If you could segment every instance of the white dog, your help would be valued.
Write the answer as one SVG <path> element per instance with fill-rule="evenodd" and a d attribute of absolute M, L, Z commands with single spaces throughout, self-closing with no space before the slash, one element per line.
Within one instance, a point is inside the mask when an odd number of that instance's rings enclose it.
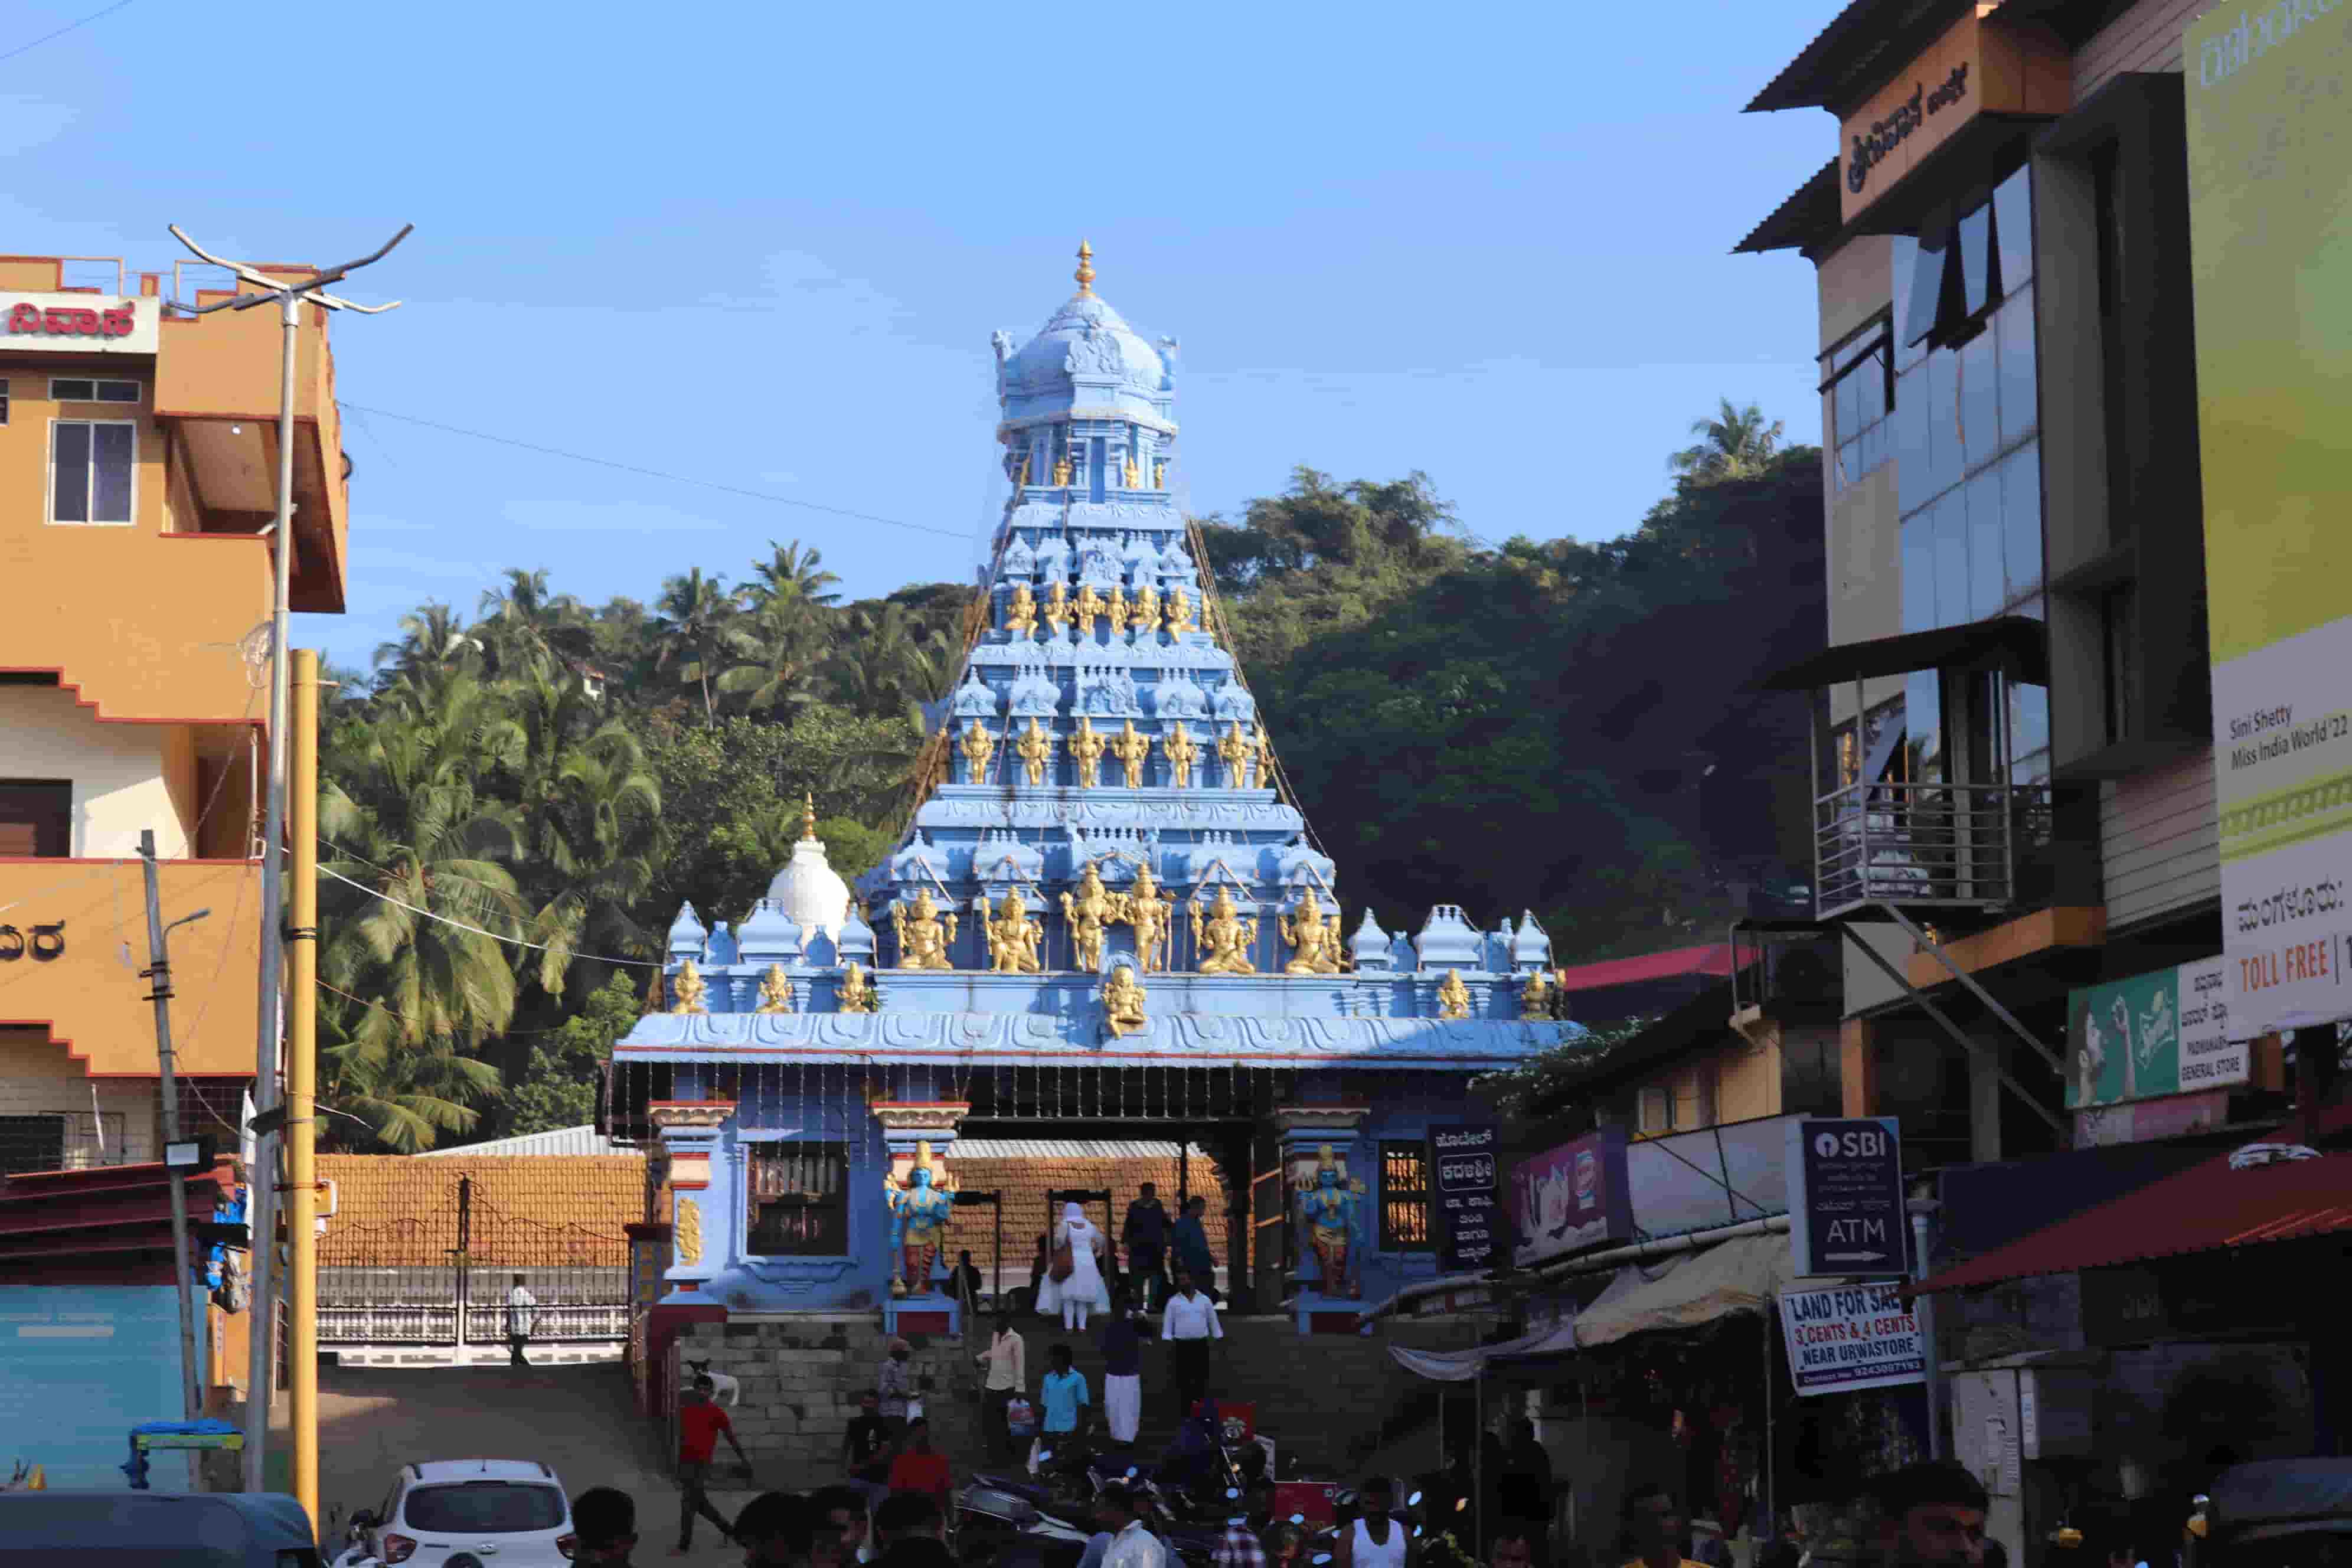
<path fill-rule="evenodd" d="M 740 1381 L 731 1374 L 711 1371 L 711 1362 L 705 1360 L 700 1362 L 688 1361 L 684 1364 L 694 1377 L 708 1377 L 714 1384 L 714 1402 L 730 1407 L 737 1405 L 740 1396 Z"/>

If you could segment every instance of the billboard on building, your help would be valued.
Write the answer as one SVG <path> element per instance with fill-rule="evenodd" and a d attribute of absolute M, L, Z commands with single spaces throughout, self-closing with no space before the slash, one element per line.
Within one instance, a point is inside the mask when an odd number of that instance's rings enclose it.
<path fill-rule="evenodd" d="M 1515 1259 L 1522 1267 L 1631 1236 L 1633 1226 L 1626 1169 L 1627 1134 L 1623 1126 L 1609 1126 L 1518 1163 L 1513 1173 L 1513 1200 L 1516 1237 Z"/>
<path fill-rule="evenodd" d="M 2228 960 L 2216 960 L 2158 971 L 2069 993 L 2069 1062 L 2065 1105 L 2076 1110 L 2188 1093 L 2245 1083 L 2250 1076 L 2250 1047 L 2242 1038 L 2232 1042 L 2226 995 Z"/>
<path fill-rule="evenodd" d="M 2345 144 L 2351 141 L 2352 7 L 2336 0 L 2217 6 L 2186 30 L 2187 124 L 2201 464 L 2209 584 L 2215 763 L 2231 1033 L 2241 1038 L 2352 1017 L 2352 985 L 2344 982 L 2352 925 L 2352 613 L 2340 586 L 2352 573 L 2352 465 L 2347 450 L 2352 403 L 2352 207 L 2343 200 Z"/>

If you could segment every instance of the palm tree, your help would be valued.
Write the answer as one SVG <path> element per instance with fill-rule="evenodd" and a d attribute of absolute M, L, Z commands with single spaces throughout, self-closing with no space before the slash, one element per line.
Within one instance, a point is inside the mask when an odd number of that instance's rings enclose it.
<path fill-rule="evenodd" d="M 398 640 L 380 644 L 374 652 L 373 662 L 379 669 L 390 664 L 397 674 L 455 664 L 481 650 L 482 643 L 459 625 L 453 609 L 436 601 L 429 601 L 416 610 L 402 616 L 398 624 L 402 635 Z"/>
<path fill-rule="evenodd" d="M 474 631 L 489 653 L 493 668 L 501 674 L 516 673 L 533 664 L 579 658 L 589 641 L 581 606 L 573 597 L 550 593 L 548 571 L 510 568 L 505 574 L 506 586 L 483 591 L 478 610 L 486 618 Z"/>
<path fill-rule="evenodd" d="M 741 591 L 748 606 L 756 608 L 778 598 L 790 598 L 807 605 L 830 607 L 838 602 L 839 577 L 820 568 L 821 552 L 814 547 L 803 548 L 797 541 L 786 546 L 771 540 L 772 558 L 753 566 L 759 582 L 745 584 Z"/>
<path fill-rule="evenodd" d="M 956 648 L 946 632 L 936 628 L 926 629 L 903 604 L 892 600 L 875 610 L 856 610 L 845 643 L 832 668 L 839 700 L 856 710 L 879 718 L 911 712 L 919 730 L 922 726 L 921 704 L 942 697 L 955 676 Z"/>
<path fill-rule="evenodd" d="M 445 1039 L 418 1049 L 396 1045 L 379 1003 L 361 1008 L 331 992 L 320 996 L 317 1014 L 321 1063 L 317 1102 L 324 1113 L 320 1141 L 329 1147 L 379 1147 L 395 1153 L 414 1153 L 435 1145 L 442 1134 L 470 1132 L 478 1121 L 478 1107 L 502 1091 L 499 1073 L 492 1064 L 457 1053 Z"/>
<path fill-rule="evenodd" d="M 1719 399 L 1719 411 L 1715 418 L 1701 417 L 1691 422 L 1691 433 L 1703 438 L 1697 444 L 1674 453 L 1667 461 L 1670 471 L 1694 483 L 1706 484 L 1760 475 L 1769 467 L 1785 428 L 1783 421 L 1773 421 L 1768 426 L 1757 404 L 1737 408 L 1727 397 Z"/>
<path fill-rule="evenodd" d="M 722 656 L 740 644 L 740 635 L 731 624 L 736 604 L 723 586 L 723 579 L 705 576 L 698 566 L 667 579 L 657 606 L 661 616 L 654 624 L 657 669 L 675 666 L 679 682 L 699 684 L 708 724 L 715 724 L 712 681 Z"/>
<path fill-rule="evenodd" d="M 750 614 L 742 629 L 746 647 L 754 657 L 726 670 L 714 684 L 721 694 L 743 694 L 745 710 L 754 713 L 780 713 L 786 717 L 816 699 L 814 679 L 828 651 L 832 637 L 830 618 L 820 620 L 806 602 L 781 594 L 769 598 Z"/>

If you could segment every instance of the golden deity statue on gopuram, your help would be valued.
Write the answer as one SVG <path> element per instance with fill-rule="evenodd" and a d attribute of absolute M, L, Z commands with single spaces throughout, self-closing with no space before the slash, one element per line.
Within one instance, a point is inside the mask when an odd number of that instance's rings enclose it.
<path fill-rule="evenodd" d="M 1033 715 L 1026 730 L 1022 732 L 1013 746 L 1013 752 L 1022 762 L 1027 784 L 1034 787 L 1045 784 L 1055 742 L 1054 735 Z"/>
<path fill-rule="evenodd" d="M 1284 973 L 1295 975 L 1336 974 L 1342 972 L 1344 952 L 1338 910 L 1325 916 L 1311 889 L 1307 892 L 1295 914 L 1282 917 L 1278 924 L 1284 942 L 1295 951 L 1292 958 L 1285 966 Z"/>
<path fill-rule="evenodd" d="M 1157 631 L 1160 609 L 1160 599 L 1158 590 L 1149 582 L 1139 586 L 1134 600 L 1134 625 L 1139 641 L 1147 640 Z"/>
<path fill-rule="evenodd" d="M 1080 716 L 1066 745 L 1074 764 L 1077 785 L 1084 790 L 1096 787 L 1099 781 L 1099 763 L 1109 744 L 1108 738 L 1096 731 L 1087 717 Z"/>
<path fill-rule="evenodd" d="M 1439 1005 L 1438 1017 L 1448 1020 L 1465 1020 L 1470 1016 L 1471 1000 L 1468 991 L 1457 970 L 1449 969 L 1436 994 Z"/>
<path fill-rule="evenodd" d="M 1191 787 L 1193 767 L 1199 756 L 1199 749 L 1189 734 L 1184 724 L 1178 720 L 1161 738 L 1161 747 L 1168 763 L 1170 772 L 1169 782 L 1172 788 L 1182 789 Z"/>
<path fill-rule="evenodd" d="M 1010 889 L 1001 899 L 993 914 L 982 920 L 982 932 L 990 952 L 992 970 L 1001 973 L 1036 973 L 1041 972 L 1040 947 L 1045 934 L 1043 925 L 1031 915 L 1019 890 Z"/>
<path fill-rule="evenodd" d="M 781 965 L 772 963 L 764 973 L 754 1013 L 766 1015 L 785 1014 L 793 1011 L 793 995 L 789 980 Z"/>
<path fill-rule="evenodd" d="M 1231 721 L 1227 733 L 1217 742 L 1216 754 L 1225 769 L 1225 784 L 1230 790 L 1247 787 L 1247 768 L 1255 754 L 1255 747 L 1244 737 L 1240 721 Z"/>
<path fill-rule="evenodd" d="M 1016 584 L 1006 609 L 1005 626 L 1016 641 L 1033 640 L 1038 622 L 1038 609 L 1033 591 L 1027 584 Z"/>
<path fill-rule="evenodd" d="M 1229 889 L 1221 886 L 1205 915 L 1196 897 L 1190 908 L 1194 942 L 1200 955 L 1196 968 L 1203 974 L 1252 974 L 1258 972 L 1248 952 L 1257 938 L 1257 920 L 1241 916 Z"/>
<path fill-rule="evenodd" d="M 837 991 L 838 1008 L 841 1013 L 855 1015 L 872 1014 L 876 1009 L 878 998 L 877 989 L 862 966 L 854 960 L 847 963 Z"/>
<path fill-rule="evenodd" d="M 1075 891 L 1063 892 L 1061 901 L 1074 947 L 1076 968 L 1084 973 L 1097 973 L 1101 967 L 1106 926 L 1121 919 L 1120 900 L 1105 887 L 1096 864 L 1087 864 Z"/>
<path fill-rule="evenodd" d="M 1132 927 L 1138 963 L 1144 973 L 1165 972 L 1173 928 L 1175 900 L 1158 885 L 1148 863 L 1139 868 L 1130 891 L 1120 897 L 1123 920 Z"/>
<path fill-rule="evenodd" d="M 1052 584 L 1042 608 L 1042 617 L 1047 627 L 1049 640 L 1060 640 L 1063 629 L 1071 620 L 1071 611 L 1066 584 L 1058 580 Z"/>
<path fill-rule="evenodd" d="M 928 889 L 918 889 L 910 908 L 904 904 L 892 906 L 892 921 L 898 950 L 898 967 L 903 970 L 949 970 L 954 967 L 949 950 L 957 934 L 958 916 L 950 910 L 941 917 Z"/>
<path fill-rule="evenodd" d="M 966 763 L 966 782 L 969 785 L 984 784 L 996 747 L 995 737 L 983 721 L 976 718 L 968 721 L 961 737 L 961 749 Z"/>
<path fill-rule="evenodd" d="M 702 1015 L 707 1013 L 707 985 L 693 961 L 689 959 L 683 963 L 671 985 L 672 1004 L 669 1010 L 672 1015 Z"/>
<path fill-rule="evenodd" d="M 1080 640 L 1089 640 L 1093 637 L 1096 621 L 1104 615 L 1108 607 L 1107 603 L 1100 595 L 1092 583 L 1083 584 L 1072 605 L 1072 616 Z"/>
<path fill-rule="evenodd" d="M 1145 1010 L 1149 993 L 1137 980 L 1135 971 L 1123 961 L 1113 967 L 1099 991 L 1104 1011 L 1104 1026 L 1114 1040 L 1146 1030 L 1150 1025 Z"/>
<path fill-rule="evenodd" d="M 1111 595 L 1106 605 L 1104 613 L 1110 634 L 1114 639 L 1122 638 L 1127 632 L 1131 615 L 1131 605 L 1126 595 L 1123 584 L 1114 584 Z"/>
<path fill-rule="evenodd" d="M 1124 721 L 1120 734 L 1109 742 L 1110 754 L 1122 764 L 1126 787 L 1135 789 L 1142 787 L 1144 769 L 1150 749 L 1150 739 L 1136 730 L 1132 719 Z"/>

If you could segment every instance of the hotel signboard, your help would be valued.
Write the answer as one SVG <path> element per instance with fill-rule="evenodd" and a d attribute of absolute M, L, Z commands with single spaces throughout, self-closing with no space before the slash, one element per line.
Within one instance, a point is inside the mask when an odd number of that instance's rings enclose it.
<path fill-rule="evenodd" d="M 111 296 L 73 291 L 40 292 L 0 291 L 0 353 L 35 352 L 79 354 L 104 353 L 153 355 L 158 350 L 160 300 L 139 296 Z"/>
<path fill-rule="evenodd" d="M 2352 467 L 2345 462 L 2352 342 L 2352 215 L 2329 195 L 2341 187 L 2352 104 L 2340 86 L 2352 63 L 2352 5 L 2339 0 L 2218 5 L 2186 29 L 2184 58 L 2196 362 L 2212 677 L 2213 739 L 2230 1037 L 2241 1039 L 2352 1017 L 2352 620 L 2340 586 L 2352 571 Z"/>
<path fill-rule="evenodd" d="M 1992 16 L 1995 6 L 1979 2 L 1904 69 L 1841 121 L 1839 167 L 1842 221 L 1851 221 L 1908 175 L 1925 158 L 1984 114 L 2054 117 L 2067 110 L 2071 96 L 2071 68 L 2067 54 L 2053 37 L 2032 26 L 2003 25 Z"/>

